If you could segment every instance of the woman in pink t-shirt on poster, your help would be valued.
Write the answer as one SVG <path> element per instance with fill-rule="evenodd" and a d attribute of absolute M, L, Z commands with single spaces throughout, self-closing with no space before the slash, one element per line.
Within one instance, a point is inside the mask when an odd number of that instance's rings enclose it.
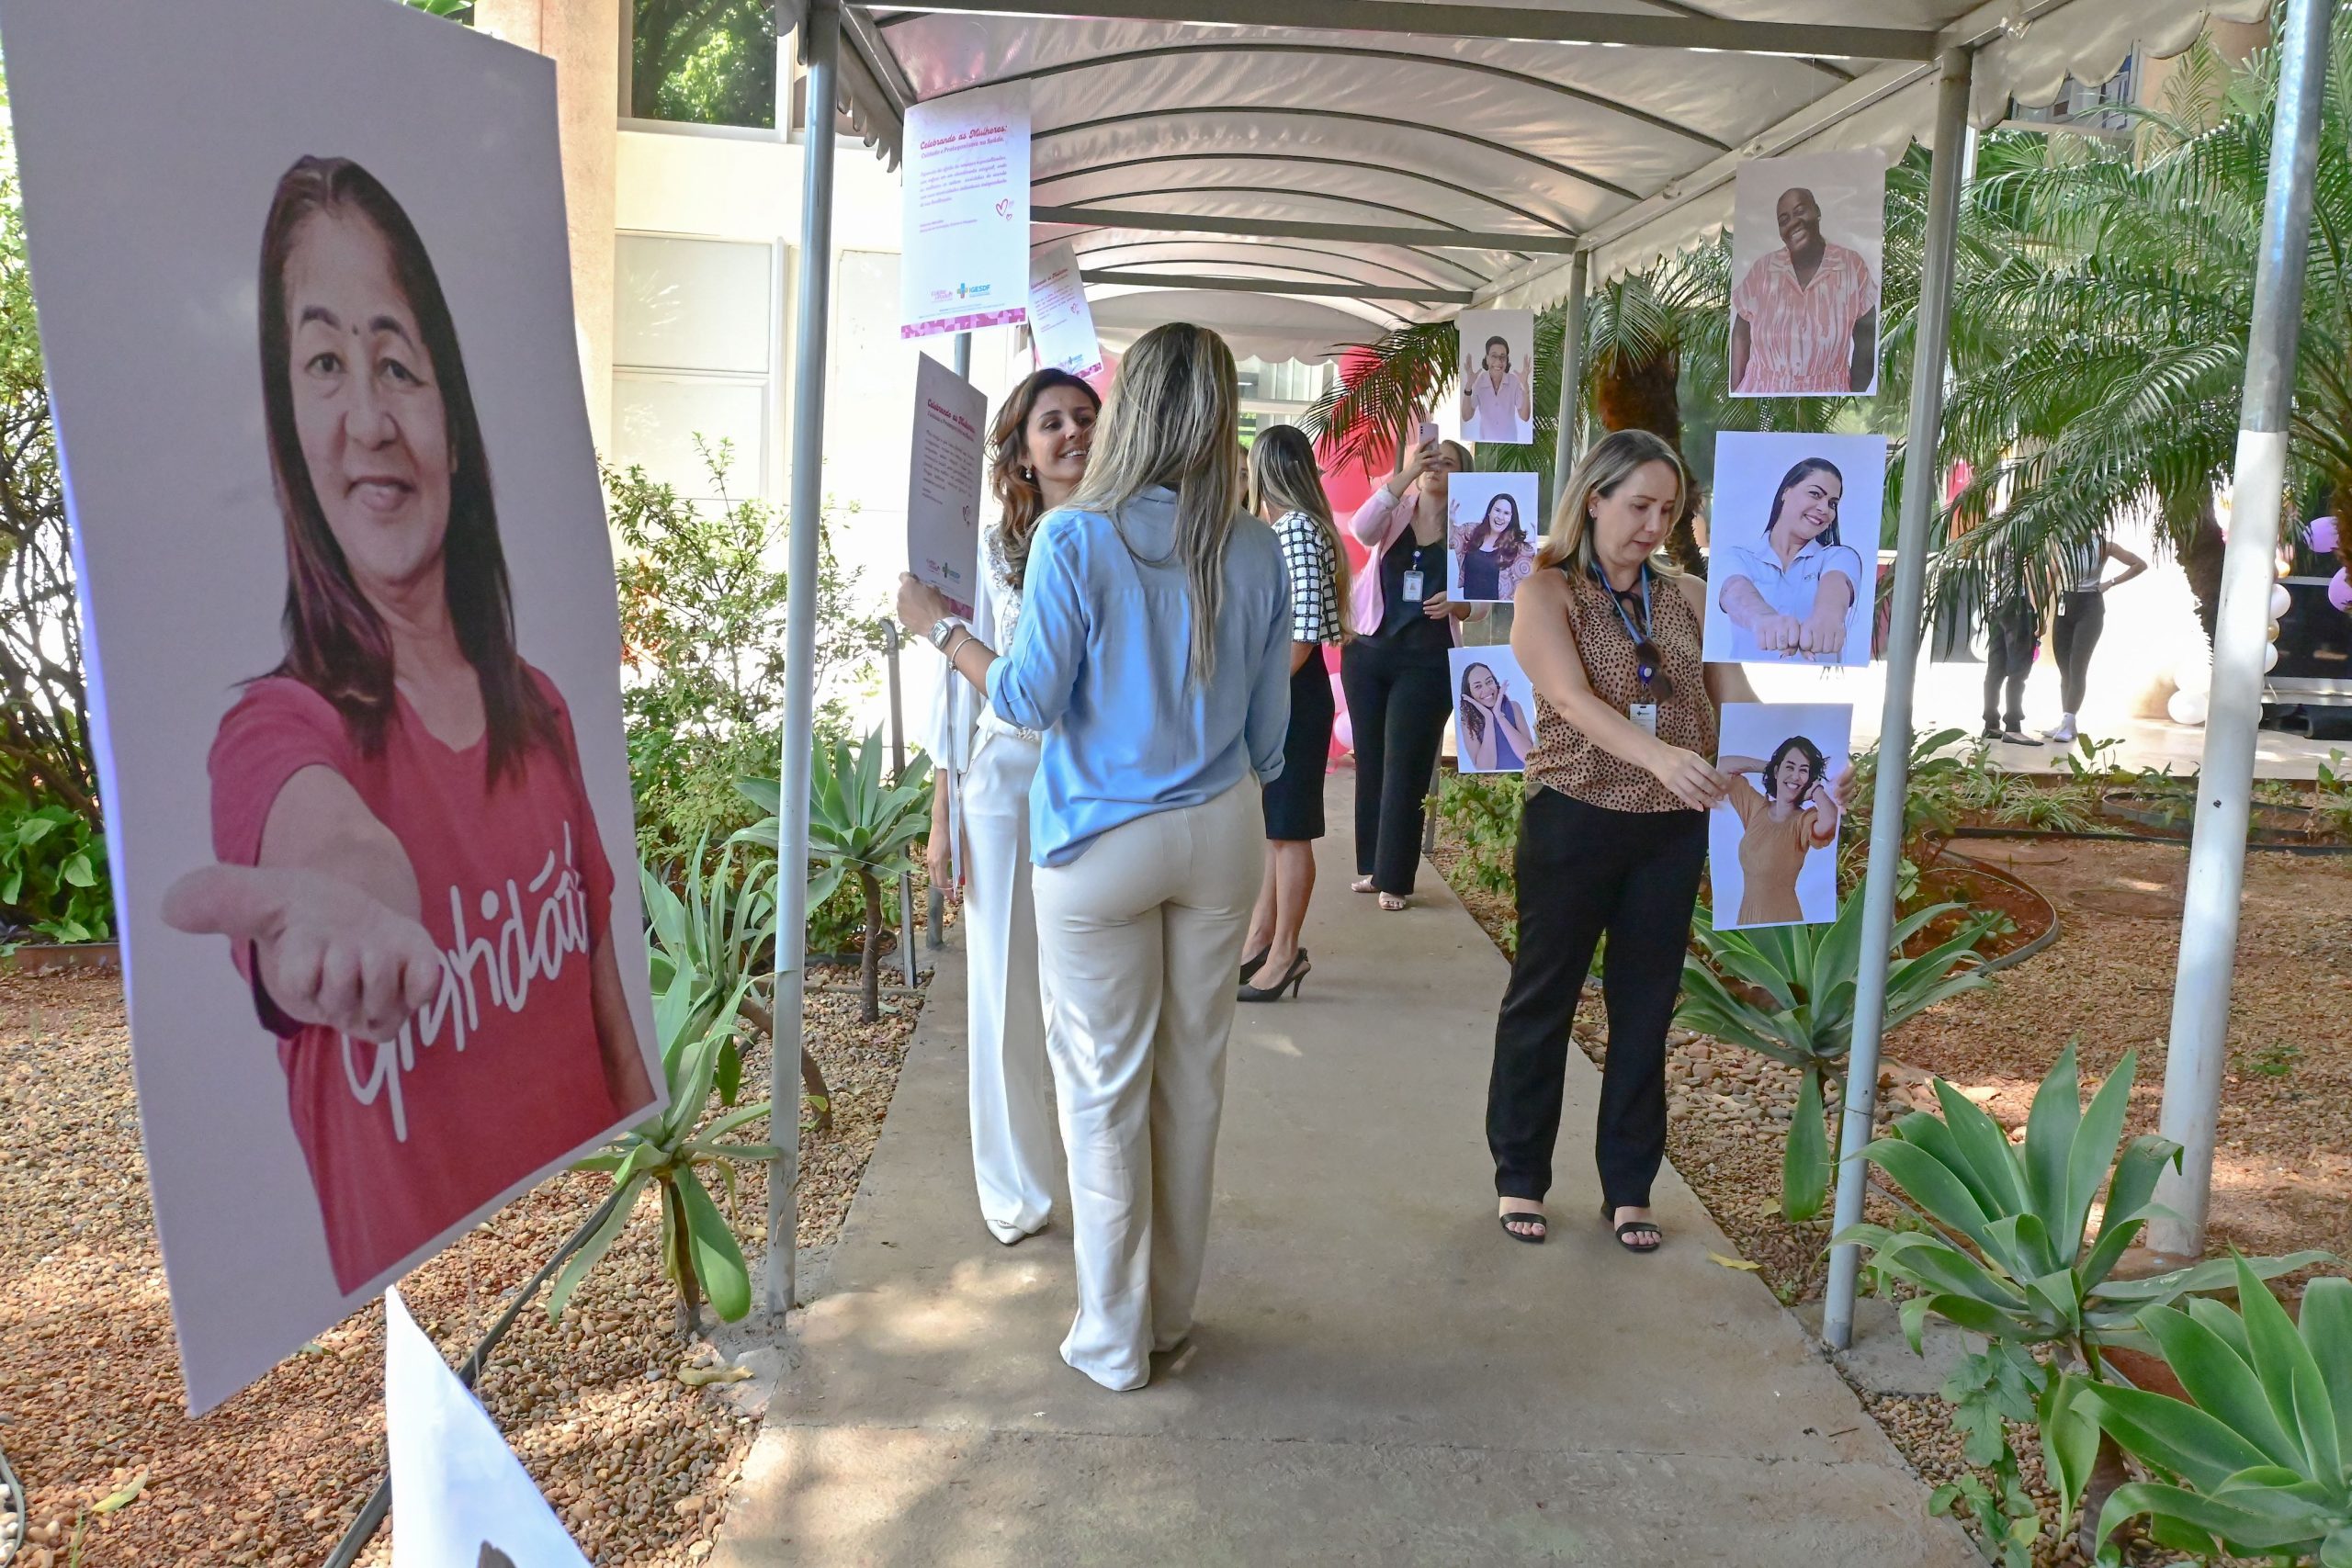
<path fill-rule="evenodd" d="M 226 936 L 287 1077 L 289 1113 L 314 1185 L 338 1287 L 364 1290 L 488 1202 L 653 1102 L 653 1090 L 621 985 L 609 919 L 613 877 L 587 798 L 568 712 L 553 682 L 519 657 L 486 450 L 448 306 L 417 231 L 386 187 L 350 161 L 304 157 L 280 181 L 264 228 L 259 339 L 266 423 L 288 566 L 283 662 L 245 687 L 219 728 L 209 759 L 215 865 L 184 875 L 166 894 L 163 916 L 176 930 Z"/>

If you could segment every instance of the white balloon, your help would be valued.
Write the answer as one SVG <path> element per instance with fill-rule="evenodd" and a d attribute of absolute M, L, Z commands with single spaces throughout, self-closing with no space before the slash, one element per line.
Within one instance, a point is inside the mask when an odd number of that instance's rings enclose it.
<path fill-rule="evenodd" d="M 2275 643 L 2266 646 L 2263 670 L 2267 672 L 2275 668 L 2278 660 L 2278 650 Z"/>
<path fill-rule="evenodd" d="M 2199 726 L 2205 722 L 2208 707 L 2208 699 L 2204 694 L 2177 690 L 2167 701 L 2167 713 L 2174 722 L 2186 726 Z"/>
<path fill-rule="evenodd" d="M 2290 592 L 2283 583 L 2274 583 L 2270 592 L 2268 607 L 2269 616 L 2274 622 L 2283 617 L 2290 609 L 2292 602 Z"/>

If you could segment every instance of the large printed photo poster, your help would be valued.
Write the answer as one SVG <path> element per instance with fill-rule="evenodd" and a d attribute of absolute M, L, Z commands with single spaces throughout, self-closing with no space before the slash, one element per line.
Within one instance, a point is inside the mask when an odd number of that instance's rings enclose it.
<path fill-rule="evenodd" d="M 660 1100 L 617 681 L 619 645 L 610 549 L 576 355 L 551 62 L 384 0 L 187 0 L 122 15 L 76 0 L 0 0 L 33 274 L 79 561 L 149 1179 L 192 1407 L 217 1404 L 545 1174 L 644 1117 Z"/>
<path fill-rule="evenodd" d="M 1884 164 L 1877 153 L 1864 151 L 1815 153 L 1745 162 L 1735 174 L 1729 386 L 1735 397 L 1846 396 L 1873 393 L 1879 375 L 1879 308 L 1883 278 Z"/>

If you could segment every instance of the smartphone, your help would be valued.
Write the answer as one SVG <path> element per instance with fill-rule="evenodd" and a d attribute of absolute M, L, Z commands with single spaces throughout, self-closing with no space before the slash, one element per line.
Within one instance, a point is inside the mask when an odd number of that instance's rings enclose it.
<path fill-rule="evenodd" d="M 1439 427 L 1434 422 L 1423 421 L 1419 426 L 1419 444 L 1425 446 L 1436 442 L 1439 438 Z"/>

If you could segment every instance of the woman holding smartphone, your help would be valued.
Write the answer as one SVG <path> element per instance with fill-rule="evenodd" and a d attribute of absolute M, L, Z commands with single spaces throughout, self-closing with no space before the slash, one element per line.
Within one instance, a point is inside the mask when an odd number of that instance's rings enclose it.
<path fill-rule="evenodd" d="M 1498 1021 L 1487 1122 L 1502 1229 L 1520 1242 L 1544 1242 L 1571 1026 L 1598 943 L 1608 939 L 1603 990 L 1610 1027 L 1596 1140 L 1603 1220 L 1628 1251 L 1652 1253 L 1663 1240 L 1648 1205 L 1666 1136 L 1665 1041 L 1675 1006 L 1706 849 L 1706 814 L 1731 787 L 1714 764 L 1720 703 L 1755 700 L 1738 665 L 1702 663 L 1703 584 L 1680 573 L 1659 554 L 1689 483 L 1675 450 L 1654 434 L 1627 429 L 1596 442 L 1568 480 L 1533 574 L 1516 593 L 1511 646 L 1533 688 L 1537 741 L 1524 771 L 1530 786 L 1515 857 L 1519 949 Z"/>
<path fill-rule="evenodd" d="M 1453 603 L 1446 593 L 1447 491 L 1450 476 L 1471 467 L 1470 454 L 1457 443 L 1438 441 L 1426 424 L 1424 442 L 1352 515 L 1349 530 L 1372 552 L 1351 593 L 1354 637 L 1342 651 L 1342 683 L 1351 724 L 1356 764 L 1356 893 L 1376 893 L 1383 910 L 1402 910 L 1413 889 L 1419 859 L 1425 799 L 1452 704 L 1447 650 L 1459 641 L 1458 621 L 1473 614 L 1470 606 Z"/>
<path fill-rule="evenodd" d="M 1030 863 L 1029 798 L 1042 748 L 1038 734 L 1000 718 L 974 683 L 950 671 L 939 684 L 923 743 L 939 764 L 926 863 L 933 886 L 954 891 L 960 872 L 967 904 L 967 1099 L 975 1177 L 983 1221 L 996 1238 L 1009 1246 L 1044 1228 L 1050 1217 L 1056 1146 L 1047 1094 L 1046 1017 L 1041 989 Z M 1022 616 L 1022 581 L 1035 531 L 1043 515 L 1066 502 L 1085 472 L 1101 400 L 1084 380 L 1049 367 L 1026 377 L 1005 399 L 989 430 L 990 481 L 1001 520 L 985 535 L 974 634 L 993 647 L 1009 644 Z"/>

